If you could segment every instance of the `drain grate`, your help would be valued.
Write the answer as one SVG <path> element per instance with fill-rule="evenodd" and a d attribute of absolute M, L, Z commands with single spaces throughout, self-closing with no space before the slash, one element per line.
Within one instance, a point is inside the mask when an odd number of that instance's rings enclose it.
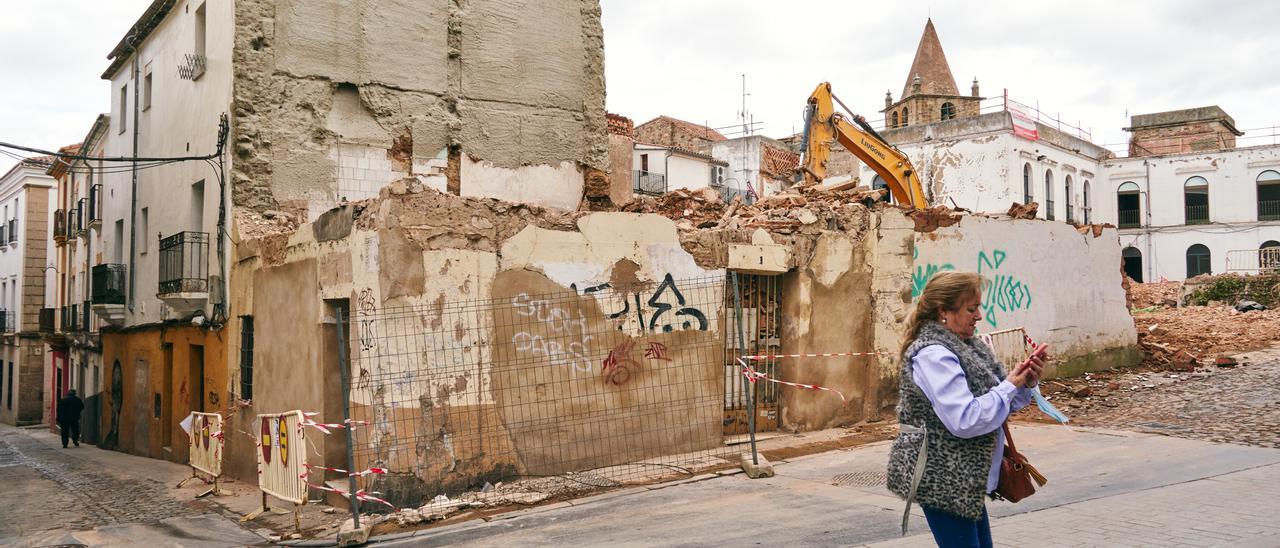
<path fill-rule="evenodd" d="M 831 479 L 831 483 L 836 486 L 867 487 L 875 487 L 885 485 L 887 481 L 887 475 L 885 471 L 881 470 L 869 470 L 837 475 Z"/>

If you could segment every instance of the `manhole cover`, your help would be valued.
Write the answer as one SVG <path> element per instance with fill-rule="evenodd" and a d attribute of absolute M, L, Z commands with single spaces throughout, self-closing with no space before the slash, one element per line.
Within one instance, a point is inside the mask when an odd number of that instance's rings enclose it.
<path fill-rule="evenodd" d="M 887 474 L 883 471 L 861 471 L 837 475 L 832 478 L 831 483 L 837 486 L 873 487 L 885 485 L 887 481 Z"/>

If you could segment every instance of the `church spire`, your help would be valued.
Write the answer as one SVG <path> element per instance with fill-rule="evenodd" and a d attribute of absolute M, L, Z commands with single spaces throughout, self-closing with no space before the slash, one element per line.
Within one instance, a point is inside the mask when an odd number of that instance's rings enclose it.
<path fill-rule="evenodd" d="M 947 95 L 958 96 L 959 92 L 933 24 L 930 17 L 927 22 L 900 98 L 906 98 L 913 94 L 913 80 L 920 78 L 920 88 L 917 93 L 933 95 Z"/>

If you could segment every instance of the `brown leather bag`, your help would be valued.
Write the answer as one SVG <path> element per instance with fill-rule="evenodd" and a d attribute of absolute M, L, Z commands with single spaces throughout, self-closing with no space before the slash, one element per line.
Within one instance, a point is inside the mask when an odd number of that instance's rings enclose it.
<path fill-rule="evenodd" d="M 1033 480 L 1041 486 L 1047 484 L 1047 479 L 1027 461 L 1026 457 L 1018 452 L 1012 438 L 1007 420 L 1002 426 L 1006 442 L 1000 468 L 1000 473 L 995 494 L 1002 498 L 1011 502 L 1017 502 L 1035 493 L 1036 489 Z"/>

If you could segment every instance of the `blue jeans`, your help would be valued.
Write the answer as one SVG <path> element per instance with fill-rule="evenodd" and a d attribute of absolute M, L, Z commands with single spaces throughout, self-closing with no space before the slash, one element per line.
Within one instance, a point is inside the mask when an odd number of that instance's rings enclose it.
<path fill-rule="evenodd" d="M 949 548 L 960 547 L 989 548 L 993 547 L 989 520 L 985 507 L 981 519 L 976 522 L 944 511 L 921 507 L 936 542 L 940 548 Z"/>

